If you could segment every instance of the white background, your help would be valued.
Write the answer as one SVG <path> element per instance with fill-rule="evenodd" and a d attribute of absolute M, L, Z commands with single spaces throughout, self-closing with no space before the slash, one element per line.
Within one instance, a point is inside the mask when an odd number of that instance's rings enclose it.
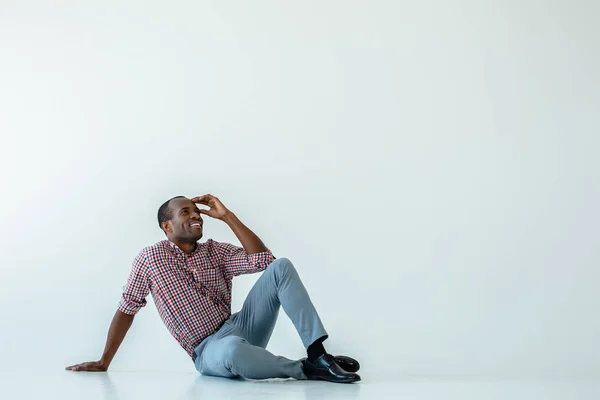
<path fill-rule="evenodd" d="M 216 194 L 278 255 L 294 261 L 330 333 L 327 349 L 357 357 L 363 365 L 363 378 L 427 374 L 508 376 L 600 374 L 598 270 L 600 236 L 599 85 L 600 72 L 599 3 L 591 0 L 417 1 L 16 1 L 0 0 L 0 93 L 1 171 L 0 368 L 15 370 L 55 369 L 99 357 L 133 258 L 141 248 L 164 238 L 156 223 L 157 206 L 174 195 Z M 114 371 L 193 371 L 193 363 L 165 329 L 151 301 L 138 315 L 111 367 Z M 290 357 L 301 357 L 304 349 L 284 313 L 268 349 Z M 206 220 L 205 238 L 236 242 L 234 236 L 222 222 Z M 235 279 L 234 310 L 238 308 L 257 275 Z"/>

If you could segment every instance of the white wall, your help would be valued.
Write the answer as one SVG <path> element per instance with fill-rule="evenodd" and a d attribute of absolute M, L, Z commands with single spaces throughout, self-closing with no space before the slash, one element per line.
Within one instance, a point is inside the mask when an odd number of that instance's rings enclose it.
<path fill-rule="evenodd" d="M 511 375 L 600 373 L 598 272 L 600 211 L 599 111 L 600 41 L 597 25 L 600 3 L 592 1 L 303 1 L 155 2 L 139 1 L 0 1 L 0 129 L 2 136 L 0 216 L 4 226 L 0 245 L 1 367 L 13 369 L 59 369 L 68 364 L 98 358 L 132 260 L 140 248 L 163 238 L 155 220 L 156 208 L 170 196 L 214 193 L 261 237 L 277 255 L 293 259 L 330 331 L 329 350 L 357 356 L 364 366 L 363 379 L 424 374 L 482 374 Z M 112 366 L 114 370 L 194 371 L 192 363 L 163 326 L 151 302 L 139 315 Z M 304 352 L 290 322 L 283 315 L 269 348 L 293 358 Z M 206 238 L 236 241 L 223 223 L 206 221 Z M 233 306 L 238 309 L 256 275 L 236 280 Z"/>

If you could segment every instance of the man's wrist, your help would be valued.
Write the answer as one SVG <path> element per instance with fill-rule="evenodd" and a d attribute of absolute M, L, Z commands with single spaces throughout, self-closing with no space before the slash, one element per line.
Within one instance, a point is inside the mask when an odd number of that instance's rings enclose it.
<path fill-rule="evenodd" d="M 235 214 L 233 212 L 229 211 L 227 211 L 225 215 L 221 218 L 222 221 L 229 225 L 234 222 L 237 218 Z"/>

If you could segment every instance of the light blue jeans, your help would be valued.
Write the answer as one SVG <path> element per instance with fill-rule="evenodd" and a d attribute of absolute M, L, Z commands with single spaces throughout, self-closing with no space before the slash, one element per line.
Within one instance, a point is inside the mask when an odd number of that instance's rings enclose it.
<path fill-rule="evenodd" d="M 217 332 L 204 339 L 195 349 L 195 365 L 197 370 L 204 375 L 227 377 L 242 377 L 250 379 L 287 378 L 306 379 L 301 362 L 274 355 L 265 349 L 273 331 L 281 305 L 290 318 L 299 334 L 303 343 L 306 348 L 316 340 L 327 335 L 322 323 L 296 270 L 291 262 L 285 258 L 279 258 L 268 266 L 251 290 L 240 311 L 232 315 Z"/>

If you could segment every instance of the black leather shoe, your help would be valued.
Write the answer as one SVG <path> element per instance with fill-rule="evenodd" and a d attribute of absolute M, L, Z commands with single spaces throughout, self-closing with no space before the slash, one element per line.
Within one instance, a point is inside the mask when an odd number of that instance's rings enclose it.
<path fill-rule="evenodd" d="M 360 365 L 358 361 L 350 357 L 342 355 L 334 356 L 334 360 L 344 371 L 354 373 L 358 372 L 360 368 Z M 305 358 L 300 360 L 303 361 L 307 359 Z"/>
<path fill-rule="evenodd" d="M 355 373 L 351 373 L 344 370 L 335 362 L 334 356 L 328 354 L 324 354 L 313 362 L 307 360 L 303 360 L 304 373 L 309 380 L 323 380 L 338 383 L 351 383 L 360 381 L 360 376 Z"/>
<path fill-rule="evenodd" d="M 358 361 L 350 357 L 341 355 L 337 355 L 339 356 L 334 356 L 335 363 L 347 372 L 354 373 L 358 372 L 360 368 L 360 365 Z"/>

